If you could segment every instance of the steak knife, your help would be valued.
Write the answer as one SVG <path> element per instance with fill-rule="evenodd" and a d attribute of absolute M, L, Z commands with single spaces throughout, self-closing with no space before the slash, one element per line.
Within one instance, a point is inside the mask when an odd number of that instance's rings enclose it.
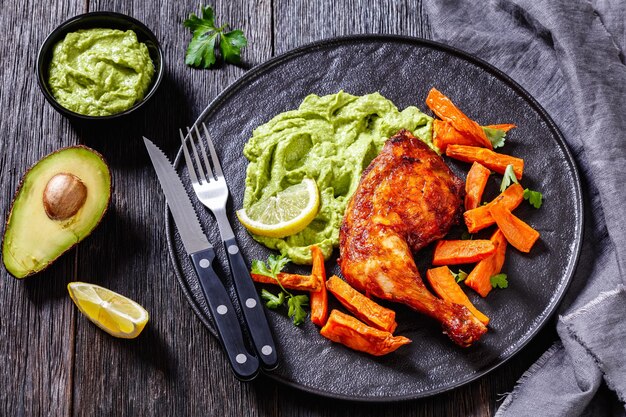
<path fill-rule="evenodd" d="M 248 351 L 245 345 L 242 330 L 233 305 L 223 284 L 213 269 L 212 264 L 215 257 L 215 251 L 204 234 L 188 195 L 176 171 L 164 153 L 152 142 L 144 137 L 144 142 L 178 230 L 185 249 L 192 262 L 221 340 L 232 368 L 237 378 L 245 381 L 253 379 L 259 372 L 259 360 Z"/>

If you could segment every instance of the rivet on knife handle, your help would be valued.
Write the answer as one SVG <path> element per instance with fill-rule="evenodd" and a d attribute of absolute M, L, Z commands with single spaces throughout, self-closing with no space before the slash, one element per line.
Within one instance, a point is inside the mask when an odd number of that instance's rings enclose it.
<path fill-rule="evenodd" d="M 258 372 L 259 364 L 257 358 L 249 353 L 245 346 L 242 332 L 232 303 L 223 285 L 212 268 L 212 263 L 215 256 L 213 249 L 208 249 L 190 254 L 191 259 L 195 269 L 222 342 L 233 370 L 237 378 L 245 381 L 253 379 Z"/>
<path fill-rule="evenodd" d="M 275 345 L 270 328 L 257 292 L 249 273 L 246 264 L 240 251 L 235 238 L 234 237 L 224 241 L 225 248 L 228 256 L 235 287 L 244 316 L 253 342 L 262 366 L 266 370 L 274 369 L 278 364 L 278 358 Z"/>

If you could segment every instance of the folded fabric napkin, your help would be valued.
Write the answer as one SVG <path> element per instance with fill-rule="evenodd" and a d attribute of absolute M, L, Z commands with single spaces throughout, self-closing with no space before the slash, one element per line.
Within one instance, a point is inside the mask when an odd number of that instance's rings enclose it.
<path fill-rule="evenodd" d="M 571 286 L 559 312 L 557 330 L 560 338 L 524 375 L 499 408 L 496 416 L 545 416 L 624 415 L 623 403 L 626 398 L 626 227 L 622 222 L 626 217 L 626 68 L 624 55 L 626 50 L 626 3 L 622 0 L 497 0 L 482 2 L 467 0 L 428 0 L 425 5 L 433 39 L 460 48 L 485 60 L 508 74 L 538 100 L 559 127 L 575 157 L 581 174 L 585 199 L 585 233 L 581 257 Z M 598 394 L 603 382 L 617 395 L 603 396 Z"/>

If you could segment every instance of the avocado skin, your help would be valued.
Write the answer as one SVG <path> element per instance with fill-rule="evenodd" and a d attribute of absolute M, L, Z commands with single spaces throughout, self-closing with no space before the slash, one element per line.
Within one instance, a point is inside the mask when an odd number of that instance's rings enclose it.
<path fill-rule="evenodd" d="M 30 167 L 26 171 L 22 177 L 13 198 L 10 209 L 5 222 L 5 226 L 2 241 L 2 254 L 4 267 L 10 275 L 17 279 L 22 279 L 28 277 L 45 270 L 61 256 L 73 248 L 91 233 L 97 227 L 108 210 L 109 205 L 112 192 L 112 179 L 110 170 L 104 157 L 98 152 L 84 145 L 75 145 L 59 149 L 43 157 Z M 76 242 L 62 249 L 57 253 L 53 255 L 36 268 L 22 273 L 18 272 L 11 267 L 11 265 L 7 265 L 7 260 L 5 254 L 8 253 L 14 258 L 11 253 L 7 251 L 6 246 L 8 246 L 6 239 L 11 226 L 11 221 L 14 215 L 14 211 L 15 205 L 24 187 L 26 181 L 35 169 L 44 161 L 50 158 L 54 157 L 72 150 L 82 150 L 90 153 L 100 161 L 106 172 L 106 181 L 108 188 L 102 211 L 98 215 L 97 219 Z M 58 172 L 63 172 L 61 167 Z M 54 220 L 49 219 L 49 221 L 54 222 Z"/>

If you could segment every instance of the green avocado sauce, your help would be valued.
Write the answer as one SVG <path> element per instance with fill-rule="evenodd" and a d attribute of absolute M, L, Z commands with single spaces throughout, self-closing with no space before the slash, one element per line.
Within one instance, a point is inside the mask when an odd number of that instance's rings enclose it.
<path fill-rule="evenodd" d="M 432 118 L 421 112 L 418 108 L 411 106 L 401 111 L 389 100 L 378 93 L 356 96 L 341 92 L 321 97 L 313 94 L 307 96 L 297 110 L 288 111 L 278 115 L 255 130 L 243 150 L 245 157 L 249 160 L 243 206 L 247 209 L 259 200 L 271 197 L 278 192 L 307 178 L 315 179 L 320 193 L 320 207 L 316 217 L 302 232 L 283 238 L 274 238 L 252 235 L 255 240 L 290 257 L 293 262 L 300 264 L 311 264 L 310 245 L 317 244 L 327 259 L 339 242 L 339 230 L 348 201 L 358 186 L 362 172 L 380 151 L 386 140 L 402 129 L 407 129 L 436 151 L 432 141 Z"/>
<path fill-rule="evenodd" d="M 55 45 L 49 69 L 49 78 L 48 83 L 55 98 L 63 107 L 80 114 L 92 116 L 104 116 L 116 114 L 125 111 L 142 99 L 149 88 L 155 70 L 146 45 L 137 41 L 136 33 L 130 30 L 124 31 L 113 29 L 96 28 L 77 31 L 66 35 L 64 40 Z"/>

